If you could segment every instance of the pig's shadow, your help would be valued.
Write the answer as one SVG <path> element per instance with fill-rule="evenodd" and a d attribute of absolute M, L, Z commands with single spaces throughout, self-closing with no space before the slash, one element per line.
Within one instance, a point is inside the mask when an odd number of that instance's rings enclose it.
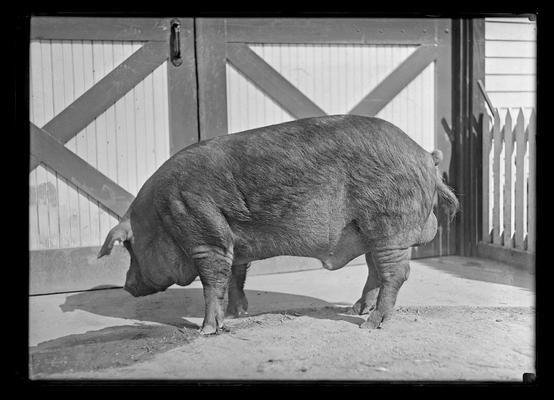
<path fill-rule="evenodd" d="M 155 322 L 182 328 L 197 328 L 204 316 L 204 303 L 203 292 L 201 288 L 171 288 L 166 291 L 143 297 L 135 298 L 122 289 L 96 290 L 78 293 L 67 297 L 65 303 L 59 306 L 63 312 L 71 312 L 75 310 L 82 310 L 98 315 L 143 321 Z M 358 325 L 363 322 L 363 317 L 354 315 L 345 315 L 350 309 L 349 305 L 335 304 L 311 297 L 285 293 L 251 290 L 244 290 L 249 302 L 249 315 L 253 316 L 262 314 L 292 312 L 317 318 L 336 320 L 343 320 Z"/>

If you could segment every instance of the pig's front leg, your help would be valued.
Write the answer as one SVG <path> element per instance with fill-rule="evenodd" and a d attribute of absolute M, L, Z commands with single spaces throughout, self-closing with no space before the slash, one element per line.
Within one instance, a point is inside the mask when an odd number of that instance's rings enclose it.
<path fill-rule="evenodd" d="M 399 290 L 403 283 L 408 279 L 409 273 L 409 267 L 410 249 L 378 250 L 373 252 L 373 258 L 381 279 L 381 285 L 377 299 L 376 306 L 367 319 L 360 327 L 368 329 L 374 329 L 379 327 L 381 323 L 391 318 L 394 312 L 394 307 Z"/>
<path fill-rule="evenodd" d="M 368 268 L 368 275 L 360 298 L 352 307 L 354 313 L 359 315 L 368 314 L 375 306 L 381 284 L 381 281 L 378 270 L 373 259 L 372 253 L 366 253 L 365 257 Z"/>
<path fill-rule="evenodd" d="M 228 295 L 228 304 L 225 316 L 229 318 L 236 318 L 245 315 L 247 315 L 248 303 L 246 296 L 244 292 L 244 287 L 247 271 L 250 267 L 250 263 L 246 264 L 236 265 L 232 265 L 232 272 L 229 284 Z"/>
<path fill-rule="evenodd" d="M 200 333 L 204 335 L 219 333 L 224 327 L 224 312 L 223 310 L 225 294 L 228 286 L 231 273 L 232 256 L 229 252 L 214 246 L 199 246 L 193 250 L 192 258 L 198 270 L 200 279 L 203 286 L 205 305 L 205 316 Z"/>

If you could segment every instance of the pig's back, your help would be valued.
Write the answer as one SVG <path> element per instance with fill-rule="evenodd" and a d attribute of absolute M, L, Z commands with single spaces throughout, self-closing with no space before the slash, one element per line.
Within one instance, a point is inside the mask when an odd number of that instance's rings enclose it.
<path fill-rule="evenodd" d="M 369 200 L 363 197 L 373 196 L 375 202 L 390 195 L 391 185 L 395 183 L 390 177 L 407 177 L 418 179 L 433 165 L 431 156 L 398 128 L 388 122 L 375 118 L 345 115 L 310 118 L 260 128 L 219 137 L 192 145 L 178 153 L 164 165 L 165 169 L 177 169 L 180 189 L 208 195 L 223 209 L 231 206 L 230 215 L 237 214 L 238 219 L 248 211 L 251 217 L 261 220 L 271 220 L 297 218 L 303 204 L 318 201 L 346 202 L 346 195 L 362 202 Z"/>

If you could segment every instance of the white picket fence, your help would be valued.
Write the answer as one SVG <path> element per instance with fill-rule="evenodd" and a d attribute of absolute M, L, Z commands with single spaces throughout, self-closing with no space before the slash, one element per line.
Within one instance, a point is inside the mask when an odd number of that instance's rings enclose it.
<path fill-rule="evenodd" d="M 536 114 L 534 109 L 529 117 L 525 119 L 524 110 L 520 109 L 515 118 L 509 110 L 501 117 L 496 109 L 492 118 L 485 116 L 483 126 L 483 227 L 482 238 L 483 242 L 501 246 L 505 248 L 525 251 L 535 254 L 536 200 L 536 173 L 535 169 L 536 151 Z"/>

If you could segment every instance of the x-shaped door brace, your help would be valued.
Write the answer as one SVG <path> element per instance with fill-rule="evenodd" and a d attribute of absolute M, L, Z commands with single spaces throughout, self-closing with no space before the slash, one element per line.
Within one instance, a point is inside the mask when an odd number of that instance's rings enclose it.
<path fill-rule="evenodd" d="M 122 217 L 132 201 L 134 196 L 63 145 L 72 138 L 96 118 L 133 88 L 168 58 L 168 50 L 166 42 L 148 42 L 41 128 L 30 122 L 31 148 L 30 170 L 34 169 L 41 161 L 78 188 L 92 197 L 117 216 Z M 301 118 L 325 115 L 325 112 L 268 64 L 245 44 L 229 43 L 227 47 L 227 57 L 230 62 L 284 109 L 296 118 Z M 437 57 L 437 47 L 433 45 L 422 45 L 390 74 L 348 113 L 352 114 L 374 116 Z"/>
<path fill-rule="evenodd" d="M 302 118 L 326 115 L 326 113 L 267 63 L 245 44 L 237 43 L 227 43 L 227 58 L 234 66 L 292 116 L 296 118 Z M 348 114 L 374 116 L 390 102 L 398 93 L 416 77 L 433 61 L 438 57 L 437 45 L 421 45 L 406 59 L 352 109 Z"/>
<path fill-rule="evenodd" d="M 41 162 L 47 165 L 78 188 L 92 197 L 117 216 L 122 217 L 135 197 L 80 157 L 68 149 L 64 145 L 101 114 L 143 80 L 168 58 L 168 43 L 151 41 L 146 43 L 118 66 L 41 128 L 32 123 L 30 125 L 31 160 L 30 165 L 31 172 Z"/>

